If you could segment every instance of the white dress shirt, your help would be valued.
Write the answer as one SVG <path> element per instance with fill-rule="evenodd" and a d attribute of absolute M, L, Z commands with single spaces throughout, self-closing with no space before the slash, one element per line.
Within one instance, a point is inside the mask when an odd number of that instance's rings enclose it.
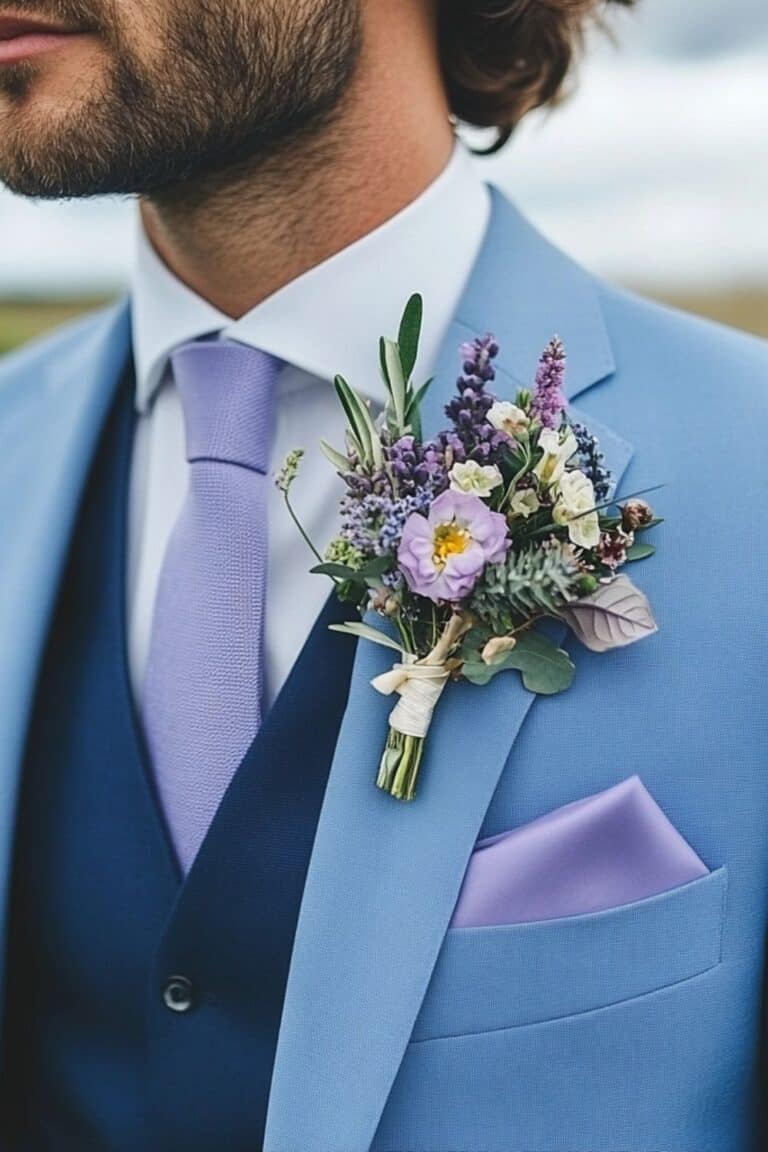
<path fill-rule="evenodd" d="M 300 447 L 307 451 L 291 498 L 310 536 L 321 552 L 337 532 L 341 482 L 318 448 L 321 437 L 342 449 L 345 421 L 330 381 L 338 372 L 376 405 L 383 405 L 384 395 L 378 372 L 378 339 L 383 335 L 395 337 L 405 301 L 416 291 L 425 299 L 424 329 L 415 380 L 428 378 L 467 281 L 487 227 L 491 198 L 463 147 L 458 144 L 446 169 L 419 198 L 377 229 L 287 285 L 235 322 L 179 282 L 163 263 L 140 228 L 132 293 L 137 425 L 131 472 L 127 589 L 129 671 L 134 695 L 139 705 L 149 646 L 157 583 L 169 536 L 184 501 L 188 477 L 182 407 L 169 370 L 169 357 L 176 346 L 211 332 L 266 351 L 287 362 L 279 378 L 272 470 L 277 472 L 289 450 Z M 278 488 L 272 487 L 268 511 L 269 545 L 265 649 L 267 696 L 271 701 L 282 687 L 330 591 L 330 582 L 308 572 L 315 560 L 290 519 Z"/>

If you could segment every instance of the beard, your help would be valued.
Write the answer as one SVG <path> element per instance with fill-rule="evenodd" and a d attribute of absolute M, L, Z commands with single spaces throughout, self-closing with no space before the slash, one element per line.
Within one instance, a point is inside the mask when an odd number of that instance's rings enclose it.
<path fill-rule="evenodd" d="M 0 180 L 20 195 L 51 199 L 113 194 L 152 194 L 172 189 L 205 176 L 256 163 L 295 140 L 316 134 L 334 115 L 350 83 L 359 55 L 361 37 L 360 0 L 152 0 L 153 7 L 141 14 L 144 51 L 121 23 L 121 0 L 39 0 L 22 0 L 13 10 L 69 23 L 97 36 L 99 66 L 85 91 L 72 92 L 48 112 L 34 106 L 40 70 L 34 61 L 0 68 Z"/>

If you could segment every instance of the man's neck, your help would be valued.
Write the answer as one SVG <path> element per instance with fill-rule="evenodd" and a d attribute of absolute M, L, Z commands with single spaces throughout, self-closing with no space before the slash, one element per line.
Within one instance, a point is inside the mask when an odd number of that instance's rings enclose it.
<path fill-rule="evenodd" d="M 358 72 L 334 118 L 309 139 L 291 142 L 270 155 L 142 201 L 142 220 L 150 240 L 171 271 L 188 286 L 227 315 L 237 319 L 280 288 L 385 222 L 421 194 L 449 163 L 454 138 L 429 28 L 416 29 L 404 21 L 387 33 L 370 28 L 367 43 L 387 47 L 384 59 L 364 48 Z"/>

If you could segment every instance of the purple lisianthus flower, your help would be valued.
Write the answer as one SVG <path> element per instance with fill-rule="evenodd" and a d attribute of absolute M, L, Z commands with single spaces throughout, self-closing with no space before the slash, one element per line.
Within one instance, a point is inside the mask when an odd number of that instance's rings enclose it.
<path fill-rule="evenodd" d="M 506 518 L 501 514 L 491 511 L 481 499 L 474 495 L 448 490 L 441 494 L 431 505 L 427 516 L 417 513 L 412 514 L 405 523 L 398 553 L 398 563 L 410 590 L 435 602 L 460 600 L 470 593 L 487 564 L 503 561 L 509 547 Z"/>

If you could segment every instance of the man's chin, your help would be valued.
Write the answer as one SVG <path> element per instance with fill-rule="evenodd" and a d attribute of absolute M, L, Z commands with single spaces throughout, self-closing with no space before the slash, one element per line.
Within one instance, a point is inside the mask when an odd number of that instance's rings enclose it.
<path fill-rule="evenodd" d="M 11 191 L 20 195 L 39 198 L 54 198 L 89 195 L 88 187 L 82 187 L 88 166 L 87 157 L 93 145 L 89 139 L 96 109 L 94 97 L 96 72 L 92 65 L 86 73 L 73 78 L 70 68 L 50 68 L 27 62 L 0 68 L 0 179 Z"/>

